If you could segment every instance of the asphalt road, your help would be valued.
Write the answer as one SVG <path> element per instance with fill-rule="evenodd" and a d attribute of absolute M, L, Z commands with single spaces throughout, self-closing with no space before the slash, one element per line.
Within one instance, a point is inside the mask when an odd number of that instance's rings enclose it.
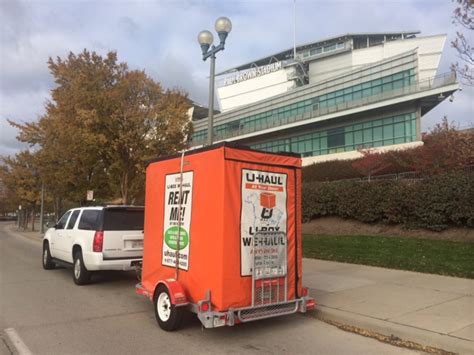
<path fill-rule="evenodd" d="M 96 354 L 148 353 L 173 354 L 246 353 L 337 354 L 415 354 L 413 352 L 340 330 L 308 315 L 295 315 L 211 330 L 203 330 L 198 320 L 190 314 L 181 330 L 171 333 L 164 332 L 157 326 L 151 302 L 133 292 L 136 281 L 134 273 L 102 273 L 94 283 L 86 286 L 76 286 L 73 282 L 71 269 L 43 270 L 41 266 L 41 239 L 37 237 L 26 237 L 16 234 L 12 224 L 3 222 L 0 227 L 0 354 L 9 354 L 16 349 L 7 334 L 13 328 L 23 344 L 34 354 Z"/>

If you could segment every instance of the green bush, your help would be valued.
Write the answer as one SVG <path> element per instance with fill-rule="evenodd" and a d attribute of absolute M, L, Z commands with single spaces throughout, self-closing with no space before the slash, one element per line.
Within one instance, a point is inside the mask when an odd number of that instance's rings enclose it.
<path fill-rule="evenodd" d="M 399 224 L 408 227 L 417 227 L 435 230 L 443 230 L 450 226 L 461 226 L 474 227 L 474 184 L 472 173 L 457 173 L 437 175 L 419 180 L 400 180 L 361 182 L 347 181 L 325 182 L 303 182 L 303 189 L 302 213 L 304 222 L 323 216 L 337 216 L 369 223 Z"/>

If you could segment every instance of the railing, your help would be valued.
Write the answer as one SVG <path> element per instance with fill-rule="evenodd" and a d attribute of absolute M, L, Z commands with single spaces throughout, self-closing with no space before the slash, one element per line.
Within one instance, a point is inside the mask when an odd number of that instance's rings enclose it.
<path fill-rule="evenodd" d="M 385 180 L 419 180 L 423 179 L 423 174 L 419 172 L 414 171 L 407 172 L 388 174 L 376 175 L 368 177 L 354 178 L 342 179 L 327 181 L 321 181 L 319 182 L 328 183 L 345 181 L 364 182 L 376 181 Z M 470 174 L 474 174 L 474 165 L 467 165 L 462 169 L 465 173 Z"/>
<path fill-rule="evenodd" d="M 313 111 L 284 118 L 275 117 L 269 122 L 262 124 L 257 127 L 246 127 L 242 124 L 239 125 L 235 120 L 235 128 L 223 134 L 216 133 L 216 140 L 222 140 L 227 138 L 231 138 L 263 130 L 282 126 L 288 124 L 351 109 L 399 97 L 422 92 L 449 85 L 456 83 L 456 76 L 454 72 L 451 72 L 418 81 L 414 84 L 397 89 L 392 90 L 360 99 L 333 105 L 326 108 L 322 108 L 317 105 L 317 109 L 313 109 Z M 207 138 L 204 136 L 197 139 L 193 139 L 192 146 L 203 144 Z"/>

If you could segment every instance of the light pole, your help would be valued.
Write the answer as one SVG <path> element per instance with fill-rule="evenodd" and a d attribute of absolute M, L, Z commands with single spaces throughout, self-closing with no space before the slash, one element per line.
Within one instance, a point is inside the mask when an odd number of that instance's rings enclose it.
<path fill-rule="evenodd" d="M 226 39 L 232 28 L 232 22 L 226 17 L 219 17 L 215 23 L 215 29 L 218 34 L 220 42 L 217 46 L 213 45 L 213 36 L 211 32 L 206 30 L 202 31 L 198 34 L 198 41 L 202 50 L 203 62 L 208 58 L 211 58 L 210 67 L 209 97 L 208 130 L 208 135 L 207 144 L 210 145 L 213 143 L 213 118 L 214 96 L 215 61 L 215 54 L 224 49 Z"/>

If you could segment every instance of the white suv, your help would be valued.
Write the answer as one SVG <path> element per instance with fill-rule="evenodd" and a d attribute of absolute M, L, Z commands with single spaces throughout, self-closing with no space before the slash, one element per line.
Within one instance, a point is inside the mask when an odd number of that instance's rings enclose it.
<path fill-rule="evenodd" d="M 43 254 L 42 261 L 44 269 L 53 269 L 58 264 L 72 265 L 74 269 L 73 276 L 75 284 L 82 285 L 89 282 L 93 271 L 104 270 L 131 270 L 142 261 L 143 252 L 144 208 L 135 206 L 109 206 L 107 207 L 87 207 L 71 209 L 62 216 L 55 226 L 47 230 L 43 239 Z"/>

